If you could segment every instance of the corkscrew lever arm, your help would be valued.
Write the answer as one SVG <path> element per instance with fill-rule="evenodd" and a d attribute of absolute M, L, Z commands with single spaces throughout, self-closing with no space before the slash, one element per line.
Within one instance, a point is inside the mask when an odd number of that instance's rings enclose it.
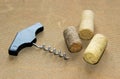
<path fill-rule="evenodd" d="M 36 36 L 38 33 L 43 31 L 44 29 L 43 25 L 39 23 L 37 23 L 27 28 L 22 30 L 16 34 L 16 36 L 13 41 L 9 48 L 8 53 L 9 51 L 9 55 L 17 56 L 20 50 L 26 47 L 30 47 L 34 44 L 32 43 L 36 43 L 37 39 L 36 41 Z"/>

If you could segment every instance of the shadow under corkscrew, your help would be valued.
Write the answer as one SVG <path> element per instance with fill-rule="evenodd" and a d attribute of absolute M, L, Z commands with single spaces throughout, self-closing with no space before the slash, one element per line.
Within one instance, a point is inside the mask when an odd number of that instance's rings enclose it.
<path fill-rule="evenodd" d="M 53 48 L 52 50 L 51 46 L 46 47 L 46 45 L 45 44 L 38 46 L 37 44 L 33 43 L 34 46 L 38 48 L 45 50 L 43 51 L 48 51 L 49 53 L 53 53 L 54 55 L 58 55 L 59 57 L 63 57 L 65 59 L 63 60 L 68 60 L 70 58 L 68 57 L 67 57 L 66 53 L 62 53 L 61 50 L 57 51 L 56 48 Z"/>

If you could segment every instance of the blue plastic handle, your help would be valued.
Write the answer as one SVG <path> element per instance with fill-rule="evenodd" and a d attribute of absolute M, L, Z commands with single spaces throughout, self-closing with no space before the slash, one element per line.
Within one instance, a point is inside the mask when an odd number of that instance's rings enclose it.
<path fill-rule="evenodd" d="M 36 36 L 40 31 L 41 33 L 44 29 L 43 25 L 39 23 L 37 23 L 27 28 L 22 30 L 16 34 L 16 36 L 14 40 L 10 46 L 9 50 L 7 51 L 9 51 L 9 55 L 12 55 L 17 56 L 20 50 L 26 47 L 31 47 L 33 44 L 34 43 L 38 40 L 36 40 Z"/>

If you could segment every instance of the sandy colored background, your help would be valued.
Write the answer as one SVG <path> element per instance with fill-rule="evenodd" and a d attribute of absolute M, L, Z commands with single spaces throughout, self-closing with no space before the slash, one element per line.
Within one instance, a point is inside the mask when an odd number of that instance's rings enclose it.
<path fill-rule="evenodd" d="M 119 79 L 120 77 L 120 1 L 118 0 L 0 0 L 0 79 Z M 90 65 L 85 62 L 82 58 L 82 57 L 84 50 L 89 42 L 87 41 L 82 41 L 83 43 L 83 47 L 84 47 L 81 52 L 75 54 L 71 54 L 67 49 L 63 36 L 63 30 L 67 27 L 72 25 L 77 27 L 78 28 L 80 21 L 82 11 L 86 9 L 91 9 L 94 11 L 95 15 L 95 32 L 104 34 L 108 38 L 109 42 L 108 46 L 100 62 L 96 65 Z M 32 47 L 26 48 L 21 51 L 17 57 L 12 57 L 8 55 L 8 49 L 15 36 L 17 32 L 31 25 L 37 23 L 35 22 L 40 22 L 44 25 L 45 29 L 43 33 L 40 33 L 37 37 L 37 44 L 41 44 L 46 43 L 47 45 L 51 45 L 56 48 L 66 52 L 71 58 L 70 60 L 66 61 L 60 58 L 49 53 L 47 53 L 34 47 Z"/>

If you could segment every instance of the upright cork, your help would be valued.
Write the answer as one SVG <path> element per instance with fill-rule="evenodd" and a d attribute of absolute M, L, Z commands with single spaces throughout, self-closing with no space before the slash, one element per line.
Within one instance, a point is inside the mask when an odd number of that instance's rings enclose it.
<path fill-rule="evenodd" d="M 101 57 L 107 45 L 107 38 L 101 34 L 96 34 L 92 39 L 90 43 L 86 49 L 83 55 L 84 60 L 89 63 L 92 64 L 97 64 Z"/>
<path fill-rule="evenodd" d="M 79 34 L 82 39 L 86 39 L 87 40 L 92 38 L 94 34 L 94 14 L 92 10 L 84 10 L 82 14 L 82 17 L 79 29 Z"/>
<path fill-rule="evenodd" d="M 63 35 L 64 33 L 64 38 L 66 42 L 68 49 L 71 53 L 79 52 L 82 48 L 81 41 L 75 27 L 73 26 L 72 26 L 68 27 L 68 28 L 64 30 Z"/>

